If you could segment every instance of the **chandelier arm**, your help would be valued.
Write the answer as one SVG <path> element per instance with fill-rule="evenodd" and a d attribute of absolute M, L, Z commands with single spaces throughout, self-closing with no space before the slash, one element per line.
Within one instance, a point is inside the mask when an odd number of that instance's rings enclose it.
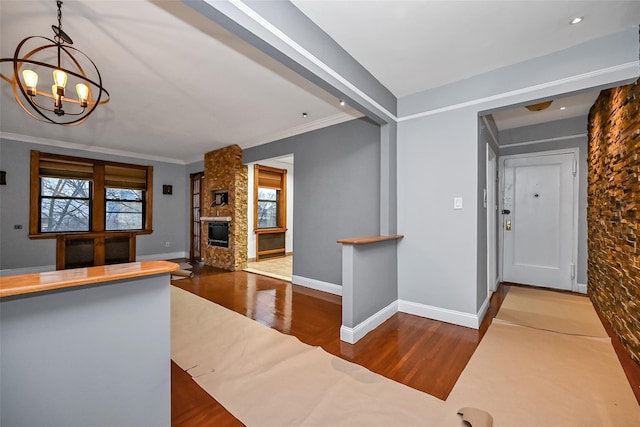
<path fill-rule="evenodd" d="M 52 120 L 48 117 L 36 109 L 36 111 L 43 117 L 39 117 L 32 113 L 24 104 L 18 95 L 17 88 L 17 84 L 12 84 L 12 87 L 16 101 L 19 105 L 27 114 L 33 118 L 38 121 L 51 123 L 56 124 L 56 122 Z"/>
<path fill-rule="evenodd" d="M 79 74 L 70 70 L 62 69 L 64 71 L 78 78 L 83 79 L 90 83 L 99 89 L 98 99 L 95 102 L 91 100 L 92 96 L 91 91 L 89 94 L 90 99 L 87 101 L 91 104 L 100 105 L 108 102 L 110 98 L 108 91 L 102 86 L 102 82 L 101 75 L 97 67 L 93 61 L 85 54 L 80 50 L 70 46 L 61 46 L 62 50 L 69 56 L 78 68 L 82 74 Z M 93 81 L 87 77 L 82 66 L 76 59 L 67 49 L 70 49 L 79 53 L 83 55 L 93 66 L 96 72 L 98 78 L 98 82 Z M 107 95 L 107 99 L 102 102 L 100 102 L 101 97 L 103 92 Z"/>
<path fill-rule="evenodd" d="M 0 78 L 1 78 L 9 83 L 13 84 L 13 79 L 10 79 L 4 75 L 5 74 L 0 73 Z"/>
<path fill-rule="evenodd" d="M 98 102 L 90 101 L 88 102 L 92 104 L 96 103 L 102 105 L 108 103 L 110 99 L 110 95 L 107 89 L 101 87 L 98 83 L 83 75 L 61 67 L 59 69 L 67 73 L 90 83 L 106 95 L 107 99 L 102 100 Z M 49 64 L 39 61 L 29 59 L 26 57 L 17 60 L 18 63 L 27 63 L 53 69 L 57 68 Z M 11 79 L 0 73 L 0 78 L 1 78 L 9 83 L 13 83 L 17 77 L 15 76 Z M 53 96 L 47 92 L 37 90 L 36 93 L 53 99 Z M 0 62 L 17 62 L 12 58 L 0 58 Z M 71 98 L 65 98 L 65 101 L 70 102 L 79 103 L 79 101 Z M 35 53 L 33 51 L 29 53 Z"/>
<path fill-rule="evenodd" d="M 19 69 L 22 67 L 17 64 L 26 62 L 44 66 L 51 69 L 51 65 L 37 61 L 30 60 L 29 58 L 40 51 L 53 47 L 57 45 L 54 41 L 48 38 L 40 36 L 31 36 L 22 40 L 18 45 L 14 53 L 13 61 L 14 77 L 14 95 L 17 101 L 23 109 L 29 113 L 33 118 L 34 116 L 24 105 L 24 103 L 20 100 L 15 87 L 17 85 L 24 98 L 37 113 L 48 122 L 53 123 L 57 123 L 40 110 L 27 93 L 19 77 Z M 36 48 L 27 53 L 22 60 L 18 57 L 23 45 L 32 38 L 41 38 L 55 44 L 51 45 L 44 45 Z"/>
<path fill-rule="evenodd" d="M 38 108 L 43 109 L 47 111 L 55 113 L 55 110 L 47 107 L 38 103 L 35 97 L 30 98 L 37 107 L 38 105 Z M 81 115 L 85 112 L 86 108 L 85 107 L 81 107 L 83 111 L 77 112 L 71 112 L 65 111 L 64 114 L 67 115 L 76 116 Z M 44 95 L 50 98 L 51 100 L 54 97 L 50 94 L 42 93 Z M 70 99 L 69 102 L 73 102 L 74 103 L 79 104 L 79 101 Z M 66 97 L 65 100 L 67 100 Z"/>

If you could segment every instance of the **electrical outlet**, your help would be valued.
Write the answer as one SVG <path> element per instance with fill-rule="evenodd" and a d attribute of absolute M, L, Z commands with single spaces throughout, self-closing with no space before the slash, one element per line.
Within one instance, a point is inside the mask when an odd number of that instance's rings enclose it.
<path fill-rule="evenodd" d="M 170 247 L 170 242 L 168 241 L 165 242 L 165 247 Z"/>
<path fill-rule="evenodd" d="M 14 229 L 17 230 L 21 229 L 24 227 L 20 224 L 16 224 L 15 226 L 14 224 Z"/>

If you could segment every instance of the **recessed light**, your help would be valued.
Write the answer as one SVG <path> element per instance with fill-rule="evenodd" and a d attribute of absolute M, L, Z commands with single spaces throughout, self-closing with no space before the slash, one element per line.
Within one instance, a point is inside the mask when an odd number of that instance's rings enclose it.
<path fill-rule="evenodd" d="M 564 106 L 560 107 L 560 110 L 566 110 L 566 108 L 567 107 Z"/>
<path fill-rule="evenodd" d="M 340 106 L 344 106 L 345 105 L 345 101 L 344 100 L 340 100 L 339 102 Z"/>
<path fill-rule="evenodd" d="M 308 116 L 306 112 L 303 112 L 302 115 L 303 118 L 306 118 Z"/>
<path fill-rule="evenodd" d="M 577 24 L 583 21 L 584 18 L 582 17 L 574 17 L 570 22 L 571 25 Z"/>

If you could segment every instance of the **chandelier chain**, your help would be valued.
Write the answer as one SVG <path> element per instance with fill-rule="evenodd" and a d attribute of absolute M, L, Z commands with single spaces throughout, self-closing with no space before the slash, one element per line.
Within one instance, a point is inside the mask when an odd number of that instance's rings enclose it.
<path fill-rule="evenodd" d="M 62 15 L 61 8 L 63 3 L 61 0 L 57 0 L 57 5 L 58 11 L 57 9 L 58 28 L 61 32 L 62 30 Z M 57 43 L 62 44 L 64 43 L 64 38 L 59 36 L 60 35 L 56 34 L 55 39 Z"/>

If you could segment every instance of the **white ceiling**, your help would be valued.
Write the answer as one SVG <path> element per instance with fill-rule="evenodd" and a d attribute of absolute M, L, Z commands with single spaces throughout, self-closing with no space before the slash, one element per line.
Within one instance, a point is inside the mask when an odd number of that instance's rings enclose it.
<path fill-rule="evenodd" d="M 186 163 L 201 159 L 203 153 L 234 143 L 245 148 L 357 117 L 356 111 L 338 105 L 338 100 L 178 1 L 108 0 L 66 1 L 63 7 L 63 28 L 74 40 L 74 46 L 88 54 L 99 67 L 112 101 L 79 126 L 65 127 L 36 122 L 16 106 L 9 84 L 0 82 L 0 130 L 4 136 L 26 141 L 47 142 L 95 151 L 127 154 Z M 640 1 L 319 1 L 294 1 L 295 5 L 312 19 L 397 96 L 403 96 L 545 54 L 638 24 L 640 13 Z M 30 35 L 52 36 L 50 26 L 55 23 L 56 12 L 54 0 L 1 0 L 0 5 L 0 57 L 10 57 L 20 40 Z M 570 18 L 584 15 L 584 22 L 576 26 L 567 25 Z M 11 65 L 3 62 L 1 72 L 11 74 Z M 511 115 L 503 120 L 518 123 Z"/>
<path fill-rule="evenodd" d="M 520 106 L 491 113 L 499 130 L 509 129 L 532 125 L 577 117 L 586 116 L 599 95 L 599 91 L 590 91 L 587 92 L 560 98 L 554 99 L 549 107 L 540 111 L 530 111 L 524 106 Z"/>
<path fill-rule="evenodd" d="M 443 1 L 321 1 L 293 0 L 294 4 L 317 24 L 398 97 L 415 93 L 547 54 L 636 25 L 640 19 L 640 1 Z M 569 25 L 569 21 L 576 16 L 585 17 L 584 21 L 577 25 Z"/>

